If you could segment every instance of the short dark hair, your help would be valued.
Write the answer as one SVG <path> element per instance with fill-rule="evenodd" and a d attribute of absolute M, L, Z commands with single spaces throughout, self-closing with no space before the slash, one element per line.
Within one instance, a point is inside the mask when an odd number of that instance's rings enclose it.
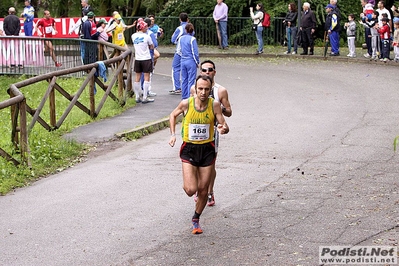
<path fill-rule="evenodd" d="M 188 20 L 188 14 L 186 13 L 180 13 L 179 17 L 182 22 L 187 22 Z"/>
<path fill-rule="evenodd" d="M 147 25 L 149 28 L 151 25 L 151 19 L 148 17 L 144 19 L 144 21 Z"/>
<path fill-rule="evenodd" d="M 198 75 L 196 79 L 195 86 L 195 91 L 197 88 L 197 84 L 198 80 L 203 79 L 201 80 L 209 81 L 211 86 L 212 86 L 213 82 L 213 80 L 210 76 L 206 75 Z"/>
<path fill-rule="evenodd" d="M 353 14 L 351 14 L 347 15 L 353 19 L 355 19 L 355 15 Z"/>
<path fill-rule="evenodd" d="M 200 66 L 202 66 L 204 64 L 208 63 L 212 64 L 213 68 L 216 69 L 215 64 L 213 61 L 209 60 L 206 60 L 202 62 L 201 61 Z"/>

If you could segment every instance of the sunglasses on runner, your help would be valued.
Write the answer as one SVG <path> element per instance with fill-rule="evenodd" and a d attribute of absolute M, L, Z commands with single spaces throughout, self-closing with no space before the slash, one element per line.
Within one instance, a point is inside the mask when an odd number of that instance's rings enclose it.
<path fill-rule="evenodd" d="M 214 68 L 202 68 L 201 71 L 204 72 L 213 72 L 214 70 Z"/>

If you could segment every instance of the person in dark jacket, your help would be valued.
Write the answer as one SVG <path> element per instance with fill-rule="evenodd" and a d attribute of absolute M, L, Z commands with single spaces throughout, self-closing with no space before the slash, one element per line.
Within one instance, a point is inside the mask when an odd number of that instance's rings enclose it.
<path fill-rule="evenodd" d="M 303 51 L 300 55 L 307 55 L 309 47 L 310 47 L 309 55 L 313 55 L 314 53 L 314 44 L 313 35 L 315 31 L 316 25 L 316 20 L 314 12 L 310 9 L 310 5 L 307 1 L 303 5 L 303 11 L 300 28 L 302 36 L 302 43 Z"/>
<path fill-rule="evenodd" d="M 325 25 L 325 30 L 328 34 L 331 46 L 331 51 L 330 56 L 338 56 L 340 55 L 339 50 L 339 34 L 341 29 L 340 24 L 340 19 L 335 10 L 334 6 L 330 4 L 329 3 L 326 7 L 326 11 L 327 13 Z"/>
<path fill-rule="evenodd" d="M 298 47 L 296 38 L 298 29 L 296 25 L 298 12 L 297 11 L 297 7 L 294 3 L 290 3 L 288 6 L 288 10 L 289 10 L 283 22 L 285 24 L 286 28 L 286 32 L 287 38 L 288 48 L 285 54 L 290 54 L 291 52 L 292 42 L 294 46 L 294 52 L 293 50 L 292 54 L 297 54 L 297 49 Z"/>
<path fill-rule="evenodd" d="M 90 40 L 98 40 L 98 37 L 100 33 L 97 30 L 96 24 L 94 19 L 95 15 L 91 10 L 87 15 L 88 19 L 83 23 L 82 31 L 83 35 L 83 39 Z M 97 61 L 97 44 L 93 42 L 85 42 L 85 44 L 83 62 L 85 64 L 93 63 Z"/>
<path fill-rule="evenodd" d="M 8 11 L 9 15 L 4 18 L 3 27 L 4 31 L 7 36 L 19 36 L 20 30 L 21 29 L 20 20 L 15 14 L 16 14 L 16 11 L 14 7 L 10 7 Z"/>

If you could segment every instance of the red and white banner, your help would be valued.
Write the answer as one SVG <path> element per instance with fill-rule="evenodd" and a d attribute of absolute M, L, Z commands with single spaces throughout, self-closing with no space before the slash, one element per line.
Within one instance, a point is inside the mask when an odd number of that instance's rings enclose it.
<path fill-rule="evenodd" d="M 81 23 L 80 22 L 81 18 L 79 17 L 74 17 L 70 18 L 54 18 L 56 23 L 55 25 L 56 27 L 57 33 L 56 35 L 52 34 L 54 38 L 76 38 L 80 37 L 78 35 L 79 27 L 75 27 L 76 25 Z M 96 21 L 98 21 L 102 18 L 106 20 L 108 22 L 113 18 L 111 17 L 96 17 Z M 23 27 L 23 19 L 20 19 L 21 25 L 21 27 L 20 36 L 24 36 Z M 4 18 L 0 18 L 0 28 L 2 31 L 3 27 L 3 24 Z M 37 22 L 37 21 L 42 18 L 35 18 L 34 21 L 34 26 L 35 26 Z M 38 36 L 36 31 L 33 35 Z M 77 28 L 76 29 L 71 32 L 71 31 L 73 28 Z M 69 32 L 70 32 L 72 33 L 70 35 Z"/>

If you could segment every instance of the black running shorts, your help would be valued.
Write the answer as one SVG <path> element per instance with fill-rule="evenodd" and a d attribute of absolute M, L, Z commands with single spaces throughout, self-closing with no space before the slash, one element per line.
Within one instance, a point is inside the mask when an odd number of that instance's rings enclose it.
<path fill-rule="evenodd" d="M 137 73 L 149 73 L 153 71 L 153 66 L 152 59 L 148 59 L 143 61 L 137 60 L 134 61 L 134 72 Z"/>
<path fill-rule="evenodd" d="M 183 143 L 180 150 L 180 157 L 182 162 L 189 163 L 194 166 L 199 167 L 205 167 L 214 164 L 216 159 L 215 146 L 214 142 L 211 142 L 203 144 L 195 144 L 184 142 Z"/>

